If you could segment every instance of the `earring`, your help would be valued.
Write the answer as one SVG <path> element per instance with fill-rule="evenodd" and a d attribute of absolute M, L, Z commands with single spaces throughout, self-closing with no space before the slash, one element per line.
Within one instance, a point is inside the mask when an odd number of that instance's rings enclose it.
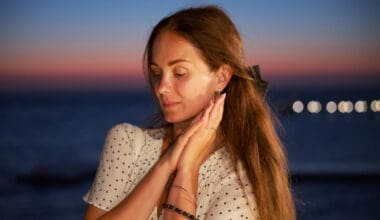
<path fill-rule="evenodd" d="M 221 90 L 218 88 L 217 92 L 216 90 L 214 96 L 214 100 L 216 100 L 218 96 L 219 97 L 221 94 Z"/>

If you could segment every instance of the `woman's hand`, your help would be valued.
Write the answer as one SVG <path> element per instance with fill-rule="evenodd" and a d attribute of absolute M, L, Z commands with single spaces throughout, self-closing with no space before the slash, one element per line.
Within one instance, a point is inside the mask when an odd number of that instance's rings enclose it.
<path fill-rule="evenodd" d="M 198 116 L 194 118 L 187 128 L 180 131 L 178 136 L 175 139 L 170 145 L 165 153 L 162 158 L 163 163 L 167 164 L 169 169 L 171 173 L 175 171 L 176 171 L 178 162 L 179 159 L 183 150 L 190 138 L 202 124 L 202 120 L 201 115 L 200 113 Z"/>
<path fill-rule="evenodd" d="M 225 94 L 220 96 L 215 100 L 211 101 L 208 107 L 194 118 L 188 127 L 180 133 L 177 140 L 167 153 L 172 156 L 174 168 L 177 171 L 175 177 L 171 183 L 173 187 L 171 187 L 168 195 L 167 202 L 191 213 L 196 213 L 196 197 L 198 189 L 198 178 L 199 168 L 203 161 L 207 159 L 211 152 L 215 149 L 214 142 L 215 142 L 217 129 L 222 119 L 224 106 Z M 171 212 L 164 212 L 164 219 L 179 219 L 178 214 Z"/>
<path fill-rule="evenodd" d="M 195 173 L 198 173 L 199 168 L 203 161 L 207 159 L 210 154 L 215 148 L 214 143 L 216 136 L 217 129 L 222 119 L 224 107 L 224 103 L 226 94 L 222 94 L 215 100 L 211 101 L 208 107 L 198 115 L 199 121 L 194 122 L 197 126 L 190 125 L 191 134 L 184 133 L 186 136 L 187 142 L 184 147 L 180 156 L 177 166 L 177 170 Z"/>
<path fill-rule="evenodd" d="M 200 166 L 212 150 L 214 139 L 215 141 L 216 132 L 222 118 L 225 98 L 225 93 L 215 100 L 211 101 L 208 107 L 197 115 L 188 126 L 186 129 L 182 130 L 168 150 L 164 155 L 163 158 L 167 163 L 171 172 L 173 172 L 179 169 L 195 169 Z"/>

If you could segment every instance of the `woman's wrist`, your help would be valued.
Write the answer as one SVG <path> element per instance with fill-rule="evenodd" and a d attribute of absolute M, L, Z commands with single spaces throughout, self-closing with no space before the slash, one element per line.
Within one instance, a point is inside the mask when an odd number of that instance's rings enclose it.
<path fill-rule="evenodd" d="M 190 169 L 178 169 L 176 172 L 175 179 L 173 183 L 173 184 L 182 185 L 180 186 L 187 185 L 192 185 L 197 184 L 198 180 L 198 178 L 199 172 L 198 174 L 199 169 L 192 169 L 188 168 Z"/>
<path fill-rule="evenodd" d="M 192 164 L 186 165 L 181 165 L 181 166 L 177 168 L 177 174 L 183 174 L 185 176 L 198 176 L 199 171 L 201 164 L 200 164 L 193 162 Z"/>
<path fill-rule="evenodd" d="M 163 170 L 163 172 L 169 176 L 175 172 L 175 168 L 172 167 L 169 160 L 168 161 L 168 157 L 163 156 L 165 157 L 160 158 L 156 164 L 155 167 L 156 169 Z"/>
<path fill-rule="evenodd" d="M 187 197 L 188 198 L 186 203 L 190 202 L 191 203 L 195 205 L 196 205 L 196 198 L 198 182 L 198 174 L 194 175 L 194 173 L 185 172 L 184 170 L 177 170 L 175 174 L 175 176 L 173 182 L 171 183 L 169 200 L 167 201 L 175 201 L 179 198 Z"/>

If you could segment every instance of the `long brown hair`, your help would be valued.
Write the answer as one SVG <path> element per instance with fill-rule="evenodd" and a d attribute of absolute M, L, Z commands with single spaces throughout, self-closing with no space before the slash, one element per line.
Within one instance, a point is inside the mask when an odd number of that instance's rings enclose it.
<path fill-rule="evenodd" d="M 227 14 L 217 6 L 205 6 L 201 7 L 184 9 L 161 20 L 154 28 L 147 43 L 144 55 L 144 71 L 149 84 L 153 89 L 153 83 L 151 79 L 151 71 L 148 64 L 152 61 L 152 49 L 154 41 L 162 31 L 171 31 L 183 37 L 199 49 L 204 60 L 209 66 L 211 70 L 217 70 L 221 65 L 226 64 L 230 66 L 233 72 L 233 76 L 225 89 L 226 95 L 224 115 L 221 124 L 221 134 L 227 142 L 226 147 L 233 157 L 235 162 L 241 160 L 253 188 L 259 210 L 260 219 L 265 220 L 290 220 L 295 219 L 295 210 L 290 188 L 287 163 L 282 144 L 277 134 L 273 120 L 273 116 L 267 104 L 253 84 L 245 66 L 242 42 L 239 32 Z"/>

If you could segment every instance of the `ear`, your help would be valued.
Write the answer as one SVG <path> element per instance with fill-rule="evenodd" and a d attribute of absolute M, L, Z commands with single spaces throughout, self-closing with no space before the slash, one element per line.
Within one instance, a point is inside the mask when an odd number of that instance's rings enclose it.
<path fill-rule="evenodd" d="M 232 69 L 229 65 L 225 64 L 223 64 L 218 70 L 216 73 L 217 81 L 217 89 L 219 92 L 223 91 L 230 81 L 230 80 L 232 76 Z"/>

